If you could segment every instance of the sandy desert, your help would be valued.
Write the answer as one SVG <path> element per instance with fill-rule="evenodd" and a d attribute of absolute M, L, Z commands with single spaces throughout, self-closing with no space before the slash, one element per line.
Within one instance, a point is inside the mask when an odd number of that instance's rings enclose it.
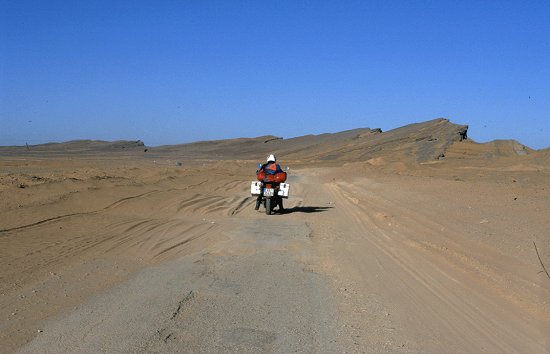
<path fill-rule="evenodd" d="M 478 144 L 467 137 L 467 127 L 438 118 L 384 132 L 375 127 L 288 139 L 272 136 L 200 142 L 173 146 L 146 147 L 141 141 L 75 141 L 64 143 L 0 148 L 0 353 L 39 353 L 316 352 L 550 353 L 550 198 L 550 149 L 533 150 L 511 139 Z M 257 166 L 270 153 L 276 154 L 282 167 L 289 166 L 290 197 L 286 202 L 287 212 L 270 215 L 255 210 L 250 188 Z"/>

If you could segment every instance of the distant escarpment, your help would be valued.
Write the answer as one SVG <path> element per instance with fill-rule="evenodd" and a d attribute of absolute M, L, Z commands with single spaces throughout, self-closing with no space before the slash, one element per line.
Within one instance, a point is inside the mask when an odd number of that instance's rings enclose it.
<path fill-rule="evenodd" d="M 266 155 L 273 153 L 285 159 L 298 160 L 306 162 L 322 161 L 339 163 L 361 161 L 367 161 L 374 158 L 382 157 L 389 160 L 406 160 L 418 163 L 443 158 L 448 147 L 455 142 L 461 141 L 467 138 L 467 126 L 454 124 L 445 119 L 441 118 L 421 123 L 412 124 L 385 132 L 380 129 L 363 128 L 334 133 L 315 135 L 309 135 L 287 139 L 270 136 L 201 142 L 188 144 L 156 147 L 151 149 L 151 154 L 175 154 L 190 158 L 219 159 L 261 159 Z"/>
<path fill-rule="evenodd" d="M 128 151 L 143 151 L 146 145 L 140 140 L 131 141 L 121 140 L 112 142 L 97 140 L 73 140 L 68 142 L 56 143 L 49 143 L 33 145 L 17 146 L 6 146 L 0 147 L 0 156 L 4 156 L 16 154 L 46 155 L 81 154 L 93 154 L 114 153 Z"/>
<path fill-rule="evenodd" d="M 0 156 L 34 156 L 39 157 L 74 156 L 104 157 L 131 156 L 155 159 L 169 158 L 177 161 L 190 160 L 248 160 L 261 161 L 268 155 L 273 153 L 283 161 L 292 161 L 306 164 L 320 162 L 324 165 L 340 165 L 350 162 L 366 162 L 377 166 L 394 163 L 409 165 L 425 164 L 443 160 L 477 161 L 483 165 L 483 161 L 493 162 L 505 158 L 532 158 L 545 164 L 549 164 L 550 149 L 542 150 L 533 150 L 513 140 L 499 140 L 478 144 L 467 138 L 468 126 L 451 123 L 448 119 L 440 118 L 433 120 L 411 124 L 384 132 L 380 129 L 362 128 L 318 135 L 308 135 L 287 139 L 271 135 L 257 137 L 194 142 L 186 144 L 146 147 L 141 140 L 111 142 L 91 140 L 78 140 L 60 143 L 10 147 L 0 147 Z"/>

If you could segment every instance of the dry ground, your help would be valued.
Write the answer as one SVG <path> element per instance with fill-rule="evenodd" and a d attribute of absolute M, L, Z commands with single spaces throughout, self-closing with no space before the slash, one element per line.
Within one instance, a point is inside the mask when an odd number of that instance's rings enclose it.
<path fill-rule="evenodd" d="M 289 176 L 292 197 L 287 201 L 288 214 L 267 216 L 254 210 L 248 187 L 255 168 L 254 162 L 185 161 L 178 167 L 172 161 L 126 158 L 120 159 L 2 158 L 0 178 L 0 352 L 154 352 L 290 352 L 548 352 L 550 348 L 550 280 L 542 270 L 541 261 L 550 269 L 550 180 L 547 172 L 519 166 L 496 168 L 484 165 L 430 164 L 413 169 L 379 160 L 327 168 L 296 166 Z M 234 166 L 228 176 L 225 172 L 228 165 Z"/>

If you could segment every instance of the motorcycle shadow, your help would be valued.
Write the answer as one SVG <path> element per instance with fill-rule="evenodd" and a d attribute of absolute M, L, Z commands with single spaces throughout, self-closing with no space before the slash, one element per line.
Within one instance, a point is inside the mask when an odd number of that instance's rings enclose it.
<path fill-rule="evenodd" d="M 292 213 L 296 212 L 307 213 L 311 213 L 324 212 L 328 210 L 328 209 L 332 209 L 333 207 L 310 206 L 295 206 L 297 207 L 289 208 L 285 209 L 285 213 Z"/>

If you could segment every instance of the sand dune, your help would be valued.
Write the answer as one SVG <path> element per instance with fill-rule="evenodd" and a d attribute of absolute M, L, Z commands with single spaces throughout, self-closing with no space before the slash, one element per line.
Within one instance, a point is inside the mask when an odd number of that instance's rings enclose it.
<path fill-rule="evenodd" d="M 220 352 L 289 352 L 545 352 L 549 350 L 550 306 L 550 281 L 540 263 L 550 267 L 550 150 L 532 150 L 513 140 L 478 144 L 466 138 L 467 127 L 439 119 L 383 132 L 369 128 L 288 139 L 268 136 L 148 148 L 140 142 L 106 142 L 82 141 L 38 146 L 0 148 L 0 305 L 0 352 Z M 287 202 L 288 213 L 269 216 L 255 210 L 248 188 L 258 162 L 269 152 L 278 153 L 281 163 L 290 166 L 291 197 Z"/>

